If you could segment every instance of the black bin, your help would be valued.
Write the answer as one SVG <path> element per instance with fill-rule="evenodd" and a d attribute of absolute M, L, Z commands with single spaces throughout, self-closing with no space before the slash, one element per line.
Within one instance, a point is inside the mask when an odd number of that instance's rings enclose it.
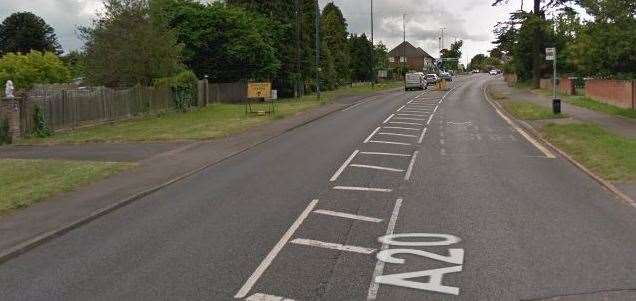
<path fill-rule="evenodd" d="M 553 99 L 553 113 L 556 115 L 561 113 L 561 100 L 557 98 L 558 99 Z"/>

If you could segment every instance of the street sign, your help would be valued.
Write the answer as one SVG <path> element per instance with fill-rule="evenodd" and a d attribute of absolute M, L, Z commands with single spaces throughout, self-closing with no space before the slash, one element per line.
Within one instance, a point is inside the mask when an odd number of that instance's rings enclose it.
<path fill-rule="evenodd" d="M 272 90 L 271 89 L 271 83 L 265 83 L 267 82 L 263 83 L 248 83 L 248 88 L 247 95 L 248 93 L 248 98 L 270 98 Z"/>
<path fill-rule="evenodd" d="M 556 48 L 552 47 L 550 48 L 546 48 L 546 60 L 550 61 L 554 61 L 556 57 Z"/>

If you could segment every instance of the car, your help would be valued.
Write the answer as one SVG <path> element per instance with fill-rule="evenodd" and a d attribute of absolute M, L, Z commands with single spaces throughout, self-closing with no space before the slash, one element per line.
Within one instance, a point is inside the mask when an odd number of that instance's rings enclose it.
<path fill-rule="evenodd" d="M 475 74 L 480 73 L 480 70 L 479 69 L 475 69 L 471 72 Z"/>
<path fill-rule="evenodd" d="M 452 76 L 449 72 L 443 71 L 440 74 L 440 78 L 447 81 L 452 81 Z"/>
<path fill-rule="evenodd" d="M 433 85 L 437 83 L 440 79 L 439 78 L 436 74 L 427 74 L 425 77 L 425 78 L 427 85 Z"/>
<path fill-rule="evenodd" d="M 426 89 L 426 83 L 421 73 L 407 73 L 405 76 L 405 90 L 412 90 L 416 89 L 418 90 L 422 90 Z"/>
<path fill-rule="evenodd" d="M 497 75 L 498 73 L 498 71 L 494 69 L 490 71 L 489 74 L 492 75 Z"/>

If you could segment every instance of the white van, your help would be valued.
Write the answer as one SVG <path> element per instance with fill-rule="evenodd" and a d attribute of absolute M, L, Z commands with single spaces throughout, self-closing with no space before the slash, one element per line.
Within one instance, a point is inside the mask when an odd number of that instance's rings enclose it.
<path fill-rule="evenodd" d="M 418 90 L 422 90 L 426 89 L 426 83 L 423 76 L 419 73 L 407 73 L 405 76 L 405 90 L 412 90 L 416 89 Z"/>

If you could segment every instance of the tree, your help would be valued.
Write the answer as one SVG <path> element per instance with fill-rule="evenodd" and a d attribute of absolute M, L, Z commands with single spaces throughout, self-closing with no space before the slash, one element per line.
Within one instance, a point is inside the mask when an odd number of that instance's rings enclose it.
<path fill-rule="evenodd" d="M 0 86 L 4 87 L 7 80 L 12 80 L 17 89 L 29 89 L 33 84 L 40 83 L 63 83 L 70 80 L 71 72 L 57 56 L 57 55 L 51 52 L 47 52 L 43 53 L 38 51 L 32 51 L 27 54 L 15 53 L 9 53 L 0 58 Z"/>
<path fill-rule="evenodd" d="M 463 41 L 459 40 L 451 44 L 451 49 L 442 49 L 441 54 L 441 58 L 445 60 L 443 60 L 443 68 L 446 70 L 457 70 L 458 68 L 459 60 L 462 55 L 461 47 L 463 46 Z"/>
<path fill-rule="evenodd" d="M 360 35 L 352 34 L 349 39 L 349 44 L 351 61 L 350 65 L 351 67 L 352 81 L 368 81 L 373 80 L 373 74 L 372 57 L 374 49 L 372 44 L 365 34 Z"/>
<path fill-rule="evenodd" d="M 53 28 L 47 24 L 43 19 L 32 13 L 28 12 L 19 12 L 11 15 L 4 20 L 0 26 L 0 56 L 9 53 L 28 53 L 32 50 L 44 52 L 52 52 L 56 54 L 62 54 L 62 49 L 58 42 Z"/>
<path fill-rule="evenodd" d="M 322 50 L 328 50 L 329 54 L 333 57 L 333 62 L 335 65 L 336 75 L 335 79 L 337 85 L 341 85 L 350 80 L 349 59 L 347 24 L 340 9 L 334 3 L 328 3 L 323 10 L 321 18 L 321 38 L 325 46 Z"/>
<path fill-rule="evenodd" d="M 273 46 L 274 42 L 274 35 L 271 31 L 272 26 L 270 22 L 261 16 L 233 6 L 227 6 L 222 3 L 203 4 L 195 1 L 187 0 L 164 0 L 157 3 L 159 10 L 168 23 L 176 32 L 178 41 L 184 45 L 184 63 L 200 77 L 208 76 L 213 82 L 232 82 L 242 80 L 265 80 L 273 76 L 278 70 L 280 63 L 276 56 L 276 50 Z"/>
<path fill-rule="evenodd" d="M 138 84 L 150 85 L 154 79 L 175 75 L 181 68 L 180 61 L 181 45 L 177 43 L 175 33 L 169 29 L 163 20 L 150 13 L 150 5 L 148 0 L 105 0 L 105 10 L 93 22 L 92 26 L 80 28 L 81 35 L 86 42 L 85 46 L 86 58 L 86 76 L 89 83 L 114 87 Z"/>
<path fill-rule="evenodd" d="M 384 70 L 388 69 L 389 56 L 387 47 L 381 42 L 380 42 L 374 47 L 375 49 L 375 54 L 374 58 L 375 64 L 375 70 Z"/>
<path fill-rule="evenodd" d="M 73 50 L 68 53 L 59 57 L 64 63 L 71 71 L 71 75 L 74 77 L 79 77 L 84 76 L 86 68 L 86 54 L 83 52 L 77 50 Z"/>

